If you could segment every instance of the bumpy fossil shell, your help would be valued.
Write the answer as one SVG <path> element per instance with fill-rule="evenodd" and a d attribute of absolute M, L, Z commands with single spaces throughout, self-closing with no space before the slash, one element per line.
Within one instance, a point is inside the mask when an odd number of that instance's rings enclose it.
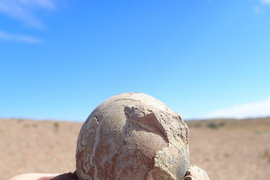
<path fill-rule="evenodd" d="M 80 132 L 77 143 L 76 160 L 76 168 L 78 176 L 80 180 L 181 180 L 184 176 L 188 169 L 189 165 L 188 132 L 188 128 L 178 113 L 173 112 L 164 104 L 151 96 L 141 93 L 125 93 L 111 97 L 101 104 L 92 112 L 83 125 Z"/>

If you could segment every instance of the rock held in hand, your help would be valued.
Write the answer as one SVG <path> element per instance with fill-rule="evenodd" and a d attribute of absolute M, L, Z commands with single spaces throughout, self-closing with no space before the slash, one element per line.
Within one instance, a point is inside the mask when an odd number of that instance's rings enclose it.
<path fill-rule="evenodd" d="M 159 179 L 174 180 L 179 180 L 183 178 L 188 170 L 189 164 L 188 127 L 179 114 L 172 111 L 164 104 L 151 96 L 141 93 L 124 93 L 112 97 L 102 103 L 91 113 L 82 127 L 77 141 L 76 160 L 76 168 L 78 176 L 80 180 L 91 180 L 98 179 L 103 180 L 107 179 L 124 180 L 155 180 Z"/>

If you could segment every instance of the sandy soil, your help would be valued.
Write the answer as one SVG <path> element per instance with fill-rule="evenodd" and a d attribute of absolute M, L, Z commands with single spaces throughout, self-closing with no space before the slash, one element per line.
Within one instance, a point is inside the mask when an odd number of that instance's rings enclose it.
<path fill-rule="evenodd" d="M 75 153 L 77 136 L 83 123 L 69 122 L 45 121 L 17 120 L 19 119 L 10 120 L 4 119 L 0 119 L 0 180 L 6 180 L 17 174 L 31 172 L 58 173 L 75 171 Z M 230 179 L 245 180 L 256 179 L 265 180 L 269 180 L 270 174 L 270 154 L 266 154 L 268 149 L 270 152 L 270 132 L 262 132 L 234 130 L 216 130 L 204 128 L 190 128 L 190 142 L 191 163 L 200 167 L 206 171 L 212 180 L 226 180 Z"/>

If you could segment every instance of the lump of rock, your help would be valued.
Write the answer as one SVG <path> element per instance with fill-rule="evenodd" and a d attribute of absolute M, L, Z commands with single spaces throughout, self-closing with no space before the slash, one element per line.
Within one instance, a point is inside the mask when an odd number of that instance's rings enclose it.
<path fill-rule="evenodd" d="M 188 129 L 186 125 L 179 114 L 171 111 L 166 105 L 154 98 L 148 95 L 140 93 L 124 93 L 110 98 L 98 106 L 90 115 L 82 127 L 77 141 L 76 162 L 76 168 L 78 176 L 80 180 L 103 180 L 107 179 L 128 180 L 179 180 L 183 178 L 188 170 L 189 164 Z"/>
<path fill-rule="evenodd" d="M 202 169 L 197 166 L 193 165 L 191 165 L 188 170 L 184 179 L 182 180 L 210 180 L 210 179 L 207 173 Z"/>

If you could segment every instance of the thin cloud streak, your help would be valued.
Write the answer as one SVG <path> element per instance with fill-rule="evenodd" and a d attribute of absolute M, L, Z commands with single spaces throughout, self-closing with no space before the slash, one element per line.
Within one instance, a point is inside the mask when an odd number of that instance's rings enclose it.
<path fill-rule="evenodd" d="M 264 4 L 270 4 L 270 0 L 262 0 L 260 1 Z"/>
<path fill-rule="evenodd" d="M 4 32 L 0 30 L 0 39 L 7 41 L 16 41 L 20 42 L 33 43 L 41 43 L 41 40 L 38 39 L 31 36 L 24 35 L 10 34 Z"/>
<path fill-rule="evenodd" d="M 268 99 L 263 101 L 251 103 L 240 105 L 236 105 L 232 107 L 211 112 L 206 116 L 202 118 L 238 118 L 236 119 L 250 118 L 265 117 L 270 116 L 270 99 Z"/>
<path fill-rule="evenodd" d="M 19 2 L 24 3 L 30 5 L 37 5 L 46 9 L 56 9 L 56 7 L 53 0 L 18 0 Z"/>
<path fill-rule="evenodd" d="M 14 18 L 22 22 L 26 25 L 37 29 L 43 29 L 44 27 L 43 23 L 34 15 L 34 11 L 38 9 L 55 10 L 56 8 L 56 4 L 55 6 L 54 0 L 0 0 L 0 12 L 6 15 L 7 16 Z"/>

